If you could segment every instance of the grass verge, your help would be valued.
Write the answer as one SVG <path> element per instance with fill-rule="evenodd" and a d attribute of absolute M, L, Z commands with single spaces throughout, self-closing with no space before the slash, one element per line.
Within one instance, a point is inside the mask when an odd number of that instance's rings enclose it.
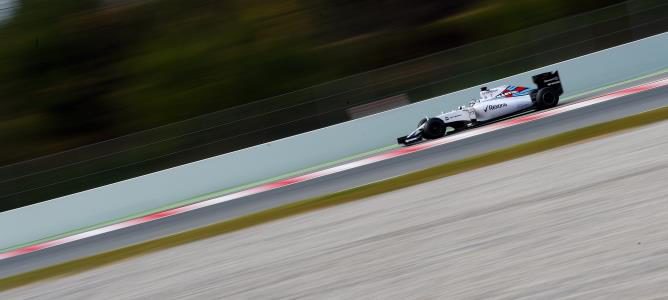
<path fill-rule="evenodd" d="M 523 144 L 510 147 L 452 162 L 359 187 L 324 196 L 308 199 L 200 228 L 84 258 L 5 278 L 0 280 L 0 291 L 6 290 L 48 279 L 77 273 L 137 256 L 239 230 L 290 216 L 321 209 L 353 201 L 441 178 L 525 156 L 619 131 L 641 126 L 668 119 L 668 106 L 632 116 L 563 133 Z"/>

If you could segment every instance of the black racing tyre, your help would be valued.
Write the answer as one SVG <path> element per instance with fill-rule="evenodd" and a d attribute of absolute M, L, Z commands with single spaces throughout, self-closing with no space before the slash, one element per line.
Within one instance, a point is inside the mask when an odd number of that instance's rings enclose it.
<path fill-rule="evenodd" d="M 446 130 L 446 125 L 444 121 L 439 118 L 430 118 L 426 123 L 422 133 L 423 137 L 427 139 L 436 139 L 445 136 Z"/>
<path fill-rule="evenodd" d="M 418 127 L 422 126 L 422 125 L 428 121 L 429 119 L 425 117 L 426 118 L 421 119 L 417 126 Z"/>
<path fill-rule="evenodd" d="M 546 109 L 551 108 L 557 106 L 559 100 L 559 96 L 553 89 L 549 88 L 543 88 L 538 91 L 535 100 L 535 104 L 538 109 Z"/>

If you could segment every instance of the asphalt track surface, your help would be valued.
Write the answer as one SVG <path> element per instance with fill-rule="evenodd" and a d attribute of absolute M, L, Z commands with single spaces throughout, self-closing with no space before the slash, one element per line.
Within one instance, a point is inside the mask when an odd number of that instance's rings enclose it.
<path fill-rule="evenodd" d="M 103 252 L 214 223 L 224 220 L 307 198 L 335 192 L 467 157 L 549 136 L 562 132 L 635 114 L 668 105 L 668 87 L 663 87 L 637 94 L 609 101 L 528 123 L 518 125 L 443 145 L 437 147 L 301 183 L 228 202 L 139 225 L 43 250 L 0 261 L 0 278 Z"/>
<path fill-rule="evenodd" d="M 668 184 L 668 121 L 595 140 L 556 149 L 330 208 L 291 217 L 119 262 L 83 273 L 22 287 L 0 294 L 2 299 L 666 299 L 668 295 Z"/>

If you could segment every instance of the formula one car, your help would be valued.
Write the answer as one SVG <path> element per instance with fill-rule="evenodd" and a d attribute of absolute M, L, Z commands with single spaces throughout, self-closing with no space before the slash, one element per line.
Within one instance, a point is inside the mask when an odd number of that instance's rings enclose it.
<path fill-rule="evenodd" d="M 448 133 L 459 131 L 492 122 L 499 119 L 523 112 L 546 109 L 557 106 L 559 97 L 564 93 L 558 71 L 539 74 L 532 77 L 533 82 L 538 86 L 534 89 L 521 86 L 505 85 L 490 89 L 482 87 L 480 93 L 480 99 L 471 101 L 468 107 L 461 106 L 457 109 L 431 118 L 425 117 L 418 124 L 417 129 L 408 135 L 397 139 L 398 144 L 409 145 L 425 140 L 441 138 Z M 453 129 L 448 132 L 448 128 Z"/>

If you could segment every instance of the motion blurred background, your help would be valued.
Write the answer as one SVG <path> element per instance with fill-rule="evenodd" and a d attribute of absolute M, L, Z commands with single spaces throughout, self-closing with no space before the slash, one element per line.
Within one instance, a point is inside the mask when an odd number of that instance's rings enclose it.
<path fill-rule="evenodd" d="M 664 31 L 668 26 L 666 1 L 581 0 L 577 1 L 539 0 L 308 0 L 0 0 L 0 167 L 0 211 L 10 209 L 235 150 L 341 122 L 400 105 L 418 101 L 475 84 L 610 47 Z"/>

